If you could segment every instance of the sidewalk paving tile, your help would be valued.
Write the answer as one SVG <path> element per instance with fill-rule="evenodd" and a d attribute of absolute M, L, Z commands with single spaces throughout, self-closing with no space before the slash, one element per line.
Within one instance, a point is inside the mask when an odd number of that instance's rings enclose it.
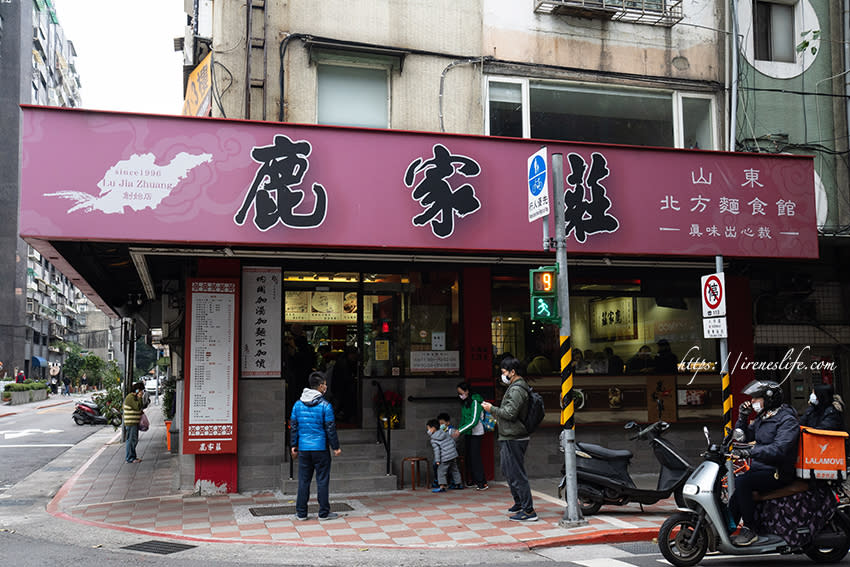
<path fill-rule="evenodd" d="M 150 430 L 141 436 L 137 451 L 143 462 L 133 466 L 123 463 L 124 448 L 119 439 L 104 446 L 99 455 L 69 481 L 50 506 L 67 519 L 85 521 L 108 528 L 142 532 L 160 537 L 225 541 L 265 542 L 285 544 L 354 546 L 434 547 L 517 546 L 575 545 L 587 541 L 649 541 L 676 506 L 671 500 L 640 509 L 637 505 L 604 508 L 600 514 L 587 518 L 587 525 L 569 529 L 558 527 L 564 511 L 564 503 L 550 494 L 535 493 L 535 508 L 541 520 L 531 523 L 509 522 L 507 510 L 513 502 L 505 483 L 491 482 L 487 493 L 470 490 L 435 495 L 425 491 L 400 490 L 392 493 L 332 495 L 331 502 L 345 502 L 354 509 L 331 522 L 317 522 L 315 496 L 310 500 L 310 516 L 306 522 L 296 522 L 293 515 L 253 517 L 248 508 L 271 506 L 291 506 L 294 498 L 271 491 L 203 496 L 182 494 L 175 489 L 177 476 L 176 457 L 165 450 L 165 432 L 161 419 L 154 419 Z"/>

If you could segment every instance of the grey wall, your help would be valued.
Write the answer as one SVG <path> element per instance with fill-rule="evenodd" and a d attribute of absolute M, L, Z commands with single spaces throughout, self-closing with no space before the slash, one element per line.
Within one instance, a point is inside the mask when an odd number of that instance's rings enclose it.
<path fill-rule="evenodd" d="M 20 110 L 19 103 L 29 101 L 31 89 L 29 77 L 31 67 L 32 31 L 32 8 L 30 2 L 0 3 L 0 87 L 0 183 L 0 291 L 0 359 L 9 373 L 17 366 L 24 369 L 26 330 L 25 312 L 26 300 L 26 246 L 18 237 L 18 225 Z"/>
<path fill-rule="evenodd" d="M 241 492 L 279 487 L 281 482 L 281 467 L 286 449 L 285 437 L 286 429 L 284 386 L 283 380 L 240 380 L 238 384 L 238 488 Z"/>

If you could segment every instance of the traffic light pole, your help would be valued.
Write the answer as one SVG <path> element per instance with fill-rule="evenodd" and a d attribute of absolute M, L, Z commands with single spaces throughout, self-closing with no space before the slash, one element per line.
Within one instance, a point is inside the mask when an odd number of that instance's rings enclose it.
<path fill-rule="evenodd" d="M 560 527 L 569 528 L 587 524 L 582 516 L 578 502 L 576 466 L 575 436 L 572 353 L 570 337 L 571 333 L 569 302 L 569 286 L 567 262 L 564 191 L 563 154 L 552 154 L 552 170 L 554 201 L 554 215 L 556 254 L 556 260 L 559 268 L 558 277 L 558 299 L 560 316 L 560 352 L 561 388 L 561 423 L 563 428 L 560 437 L 564 458 L 566 480 L 565 493 L 567 504 L 562 518 L 559 523 Z"/>

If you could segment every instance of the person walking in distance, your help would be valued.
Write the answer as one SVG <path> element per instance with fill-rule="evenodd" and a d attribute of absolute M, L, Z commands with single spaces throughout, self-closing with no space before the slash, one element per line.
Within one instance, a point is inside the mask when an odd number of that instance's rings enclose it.
<path fill-rule="evenodd" d="M 501 472 L 508 483 L 515 504 L 507 512 L 514 514 L 508 519 L 523 522 L 537 521 L 538 517 L 534 509 L 531 491 L 524 463 L 525 455 L 530 438 L 523 421 L 528 412 L 529 396 L 529 388 L 522 375 L 524 371 L 523 364 L 517 358 L 507 357 L 500 362 L 502 384 L 507 386 L 500 407 L 485 401 L 480 404 L 484 410 L 492 413 L 498 422 Z"/>
<path fill-rule="evenodd" d="M 139 430 L 139 425 L 141 418 L 143 409 L 142 393 L 144 389 L 144 384 L 141 382 L 133 384 L 131 393 L 128 393 L 123 402 L 123 423 L 126 435 L 125 460 L 128 463 L 137 463 L 141 462 L 136 453 L 136 447 L 138 442 Z"/>
<path fill-rule="evenodd" d="M 317 498 L 319 505 L 318 517 L 320 521 L 336 519 L 340 515 L 330 511 L 329 494 L 329 484 L 331 464 L 330 448 L 335 456 L 339 456 L 341 451 L 334 419 L 334 412 L 331 404 L 322 397 L 328 386 L 322 372 L 313 372 L 308 379 L 308 387 L 304 389 L 300 398 L 293 406 L 290 420 L 291 428 L 291 455 L 299 461 L 298 469 L 299 479 L 296 503 L 296 520 L 307 520 L 307 506 L 313 474 L 316 473 L 317 491 Z"/>

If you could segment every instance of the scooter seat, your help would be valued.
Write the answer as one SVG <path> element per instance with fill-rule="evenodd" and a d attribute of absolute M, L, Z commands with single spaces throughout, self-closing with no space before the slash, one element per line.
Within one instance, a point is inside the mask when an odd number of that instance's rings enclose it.
<path fill-rule="evenodd" d="M 769 492 L 761 493 L 753 490 L 753 502 L 772 500 L 773 499 L 780 498 L 807 491 L 810 489 L 809 483 L 801 479 L 798 479 L 787 485 Z"/>
<path fill-rule="evenodd" d="M 614 450 L 598 445 L 587 443 L 576 443 L 578 448 L 594 457 L 597 457 L 603 459 L 628 459 L 632 458 L 633 454 L 630 450 Z"/>

